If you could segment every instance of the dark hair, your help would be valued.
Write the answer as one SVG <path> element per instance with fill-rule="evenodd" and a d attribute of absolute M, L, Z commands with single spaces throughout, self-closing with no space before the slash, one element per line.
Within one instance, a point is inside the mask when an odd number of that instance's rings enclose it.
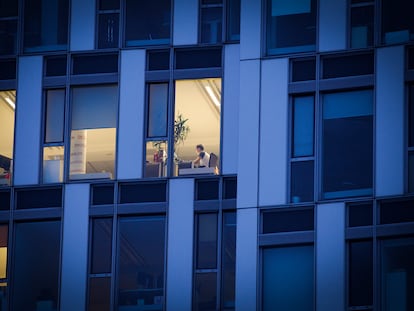
<path fill-rule="evenodd" d="M 196 149 L 199 149 L 203 151 L 204 150 L 204 146 L 202 144 L 198 144 L 196 147 Z"/>

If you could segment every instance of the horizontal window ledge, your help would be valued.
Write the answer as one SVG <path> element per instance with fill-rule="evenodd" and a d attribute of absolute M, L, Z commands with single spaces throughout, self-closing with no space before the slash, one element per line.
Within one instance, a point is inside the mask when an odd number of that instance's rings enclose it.
<path fill-rule="evenodd" d="M 283 233 L 263 234 L 259 235 L 259 246 L 285 245 L 294 244 L 313 243 L 315 240 L 315 235 L 314 231 L 304 231 L 300 232 L 289 232 Z"/>
<path fill-rule="evenodd" d="M 19 210 L 14 211 L 14 212 L 13 216 L 14 220 L 22 220 L 35 219 L 56 218 L 61 218 L 63 213 L 63 209 L 61 208 L 38 208 L 40 209 Z"/>
<path fill-rule="evenodd" d="M 320 80 L 319 87 L 321 91 L 336 89 L 344 89 L 360 87 L 366 87 L 373 86 L 375 81 L 374 75 L 365 75 L 363 76 L 359 76 L 345 77 Z"/>
<path fill-rule="evenodd" d="M 316 88 L 316 81 L 312 80 L 313 81 L 308 81 L 294 82 L 289 84 L 288 89 L 289 93 L 306 93 L 315 92 Z"/>
<path fill-rule="evenodd" d="M 146 77 L 146 81 L 149 82 L 164 81 L 168 81 L 170 77 L 170 71 L 168 70 L 161 70 L 159 71 L 147 71 L 145 75 Z"/>
<path fill-rule="evenodd" d="M 372 238 L 373 236 L 373 227 L 371 226 L 365 226 L 363 227 L 356 227 L 348 228 L 346 229 L 346 233 L 345 235 L 346 239 L 353 239 L 368 238 Z"/>
<path fill-rule="evenodd" d="M 220 201 L 216 200 L 207 200 L 203 201 L 196 201 L 194 207 L 195 210 L 198 211 L 215 211 L 219 210 L 220 206 Z"/>
<path fill-rule="evenodd" d="M 55 77 L 44 77 L 43 80 L 43 86 L 47 88 L 47 87 L 56 86 L 64 86 L 66 85 L 67 77 L 65 76 L 57 76 Z"/>
<path fill-rule="evenodd" d="M 10 218 L 10 211 L 8 210 L 3 210 L 5 211 L 0 211 L 0 222 L 8 221 Z"/>
<path fill-rule="evenodd" d="M 223 72 L 221 68 L 196 68 L 192 69 L 178 69 L 174 70 L 173 75 L 173 79 L 177 80 L 182 79 L 212 78 L 214 78 L 221 77 Z"/>
<path fill-rule="evenodd" d="M 167 204 L 165 203 L 141 203 L 139 204 L 122 204 L 118 205 L 118 209 L 117 210 L 118 214 L 150 214 L 165 213 L 167 209 Z"/>
<path fill-rule="evenodd" d="M 16 89 L 17 87 L 17 83 L 15 79 L 11 80 L 0 80 L 0 89 L 5 90 Z"/>
<path fill-rule="evenodd" d="M 118 73 L 110 73 L 108 74 L 93 74 L 83 75 L 71 76 L 70 80 L 70 84 L 74 85 L 95 84 L 114 83 L 118 83 L 118 77 L 119 77 Z"/>
<path fill-rule="evenodd" d="M 104 216 L 113 215 L 114 211 L 114 206 L 112 205 L 94 205 L 89 208 L 89 215 L 92 216 Z"/>
<path fill-rule="evenodd" d="M 382 237 L 396 235 L 410 235 L 414 234 L 414 222 L 408 223 L 391 224 L 383 225 L 378 225 L 376 229 L 377 235 L 378 237 Z"/>

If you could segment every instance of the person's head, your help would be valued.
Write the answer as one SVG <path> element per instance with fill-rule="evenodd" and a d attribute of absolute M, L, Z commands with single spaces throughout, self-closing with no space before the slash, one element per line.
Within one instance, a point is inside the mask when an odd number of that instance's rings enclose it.
<path fill-rule="evenodd" d="M 196 150 L 197 154 L 198 154 L 204 151 L 204 146 L 201 144 L 199 144 L 196 146 Z"/>

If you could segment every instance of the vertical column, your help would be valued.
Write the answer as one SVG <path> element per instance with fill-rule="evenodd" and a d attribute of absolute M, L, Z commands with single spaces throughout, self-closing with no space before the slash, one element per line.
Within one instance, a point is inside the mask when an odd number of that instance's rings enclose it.
<path fill-rule="evenodd" d="M 60 301 L 60 311 L 86 310 L 86 290 L 87 270 L 88 248 L 88 220 L 89 198 L 89 184 L 67 184 L 65 188 L 63 227 L 62 262 Z"/>
<path fill-rule="evenodd" d="M 319 0 L 319 51 L 323 52 L 328 51 L 341 50 L 346 48 L 347 36 L 347 0 Z"/>
<path fill-rule="evenodd" d="M 262 61 L 261 99 L 260 112 L 260 157 L 259 164 L 260 168 L 259 187 L 259 205 L 286 204 L 287 182 L 288 129 L 288 84 L 289 64 L 288 59 L 275 59 L 275 60 Z"/>
<path fill-rule="evenodd" d="M 404 126 L 405 122 L 404 113 L 405 100 L 404 89 L 404 46 L 392 47 L 377 49 L 376 70 L 376 122 L 375 126 L 376 130 L 376 141 L 374 154 L 376 155 L 376 165 L 375 176 L 376 196 L 393 195 L 403 194 L 404 190 L 404 160 L 405 156 L 404 133 Z"/>
<path fill-rule="evenodd" d="M 171 179 L 169 182 L 169 196 L 168 219 L 167 270 L 166 299 L 166 310 L 175 310 L 190 311 L 192 308 L 192 292 L 193 260 L 193 240 L 194 214 L 193 210 L 194 202 L 194 179 Z"/>
<path fill-rule="evenodd" d="M 145 50 L 130 50 L 121 52 L 121 58 L 120 97 L 119 111 L 118 140 L 117 175 L 119 179 L 142 178 L 143 156 L 144 134 L 145 98 L 145 67 L 146 59 Z"/>
<path fill-rule="evenodd" d="M 72 51 L 93 50 L 95 45 L 95 23 L 96 7 L 95 0 L 71 0 L 70 43 L 70 50 Z"/>
<path fill-rule="evenodd" d="M 258 264 L 257 260 L 258 242 L 258 208 L 250 208 L 246 209 L 237 209 L 237 220 L 236 265 L 236 311 L 246 311 L 257 310 L 257 268 Z"/>
<path fill-rule="evenodd" d="M 174 46 L 179 45 L 186 45 L 197 44 L 198 40 L 198 31 L 199 27 L 198 23 L 199 9 L 199 0 L 173 0 L 174 6 L 173 13 L 173 42 Z"/>
<path fill-rule="evenodd" d="M 238 129 L 239 119 L 239 108 L 240 76 L 240 45 L 226 45 L 224 51 L 224 84 L 222 112 L 222 170 L 223 174 L 236 174 L 238 165 L 237 160 L 238 143 L 239 135 Z"/>
<path fill-rule="evenodd" d="M 40 135 L 41 131 L 42 91 L 42 80 L 43 64 L 41 56 L 32 56 L 28 57 L 20 57 L 18 68 L 18 84 L 17 91 L 15 133 L 14 181 L 14 185 L 37 184 L 39 181 L 40 149 L 41 139 Z"/>
<path fill-rule="evenodd" d="M 237 204 L 238 208 L 257 207 L 258 199 L 258 174 L 259 140 L 260 112 L 260 60 L 248 60 L 240 62 L 240 94 L 239 117 L 239 139 L 238 162 L 238 189 Z"/>
<path fill-rule="evenodd" d="M 252 0 L 241 0 L 240 39 L 241 46 L 240 49 L 240 59 L 252 59 L 261 57 L 261 36 L 262 38 L 261 29 L 262 21 L 261 17 L 262 13 L 262 7 L 261 3 L 264 1 Z"/>
<path fill-rule="evenodd" d="M 344 203 L 334 203 L 330 204 L 321 204 L 316 207 L 317 222 L 316 231 L 316 310 L 320 311 L 345 310 L 345 207 Z"/>

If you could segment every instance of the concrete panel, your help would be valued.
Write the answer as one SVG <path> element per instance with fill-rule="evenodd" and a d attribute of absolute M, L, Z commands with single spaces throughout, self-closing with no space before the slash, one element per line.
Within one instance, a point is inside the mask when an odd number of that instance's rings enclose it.
<path fill-rule="evenodd" d="M 173 42 L 174 46 L 179 45 L 188 45 L 197 44 L 198 40 L 198 21 L 199 11 L 198 0 L 176 0 L 172 2 L 174 2 L 173 37 Z"/>
<path fill-rule="evenodd" d="M 396 47 L 377 49 L 376 72 L 376 143 L 374 153 L 376 157 L 375 183 L 376 187 L 376 196 L 404 194 L 404 152 L 405 148 L 404 133 L 404 103 L 405 99 L 404 90 L 404 46 L 398 46 Z"/>
<path fill-rule="evenodd" d="M 316 310 L 321 311 L 329 311 L 334 310 L 341 311 L 345 311 L 345 265 L 345 207 L 344 203 L 333 203 L 329 204 L 321 204 L 316 207 L 317 222 L 316 233 Z"/>
<path fill-rule="evenodd" d="M 347 0 L 320 0 L 319 3 L 319 51 L 324 52 L 328 51 L 341 50 L 346 48 L 347 36 Z"/>
<path fill-rule="evenodd" d="M 61 278 L 61 286 L 60 311 L 86 310 L 86 297 L 88 249 L 88 226 L 89 220 L 88 216 L 89 206 L 89 184 L 71 184 L 65 186 L 64 214 L 63 221 L 62 267 Z"/>
<path fill-rule="evenodd" d="M 261 17 L 262 13 L 262 1 L 252 0 L 241 0 L 241 13 L 240 36 L 240 58 L 244 60 L 247 59 L 255 59 L 260 58 L 261 54 L 261 39 L 262 35 L 261 30 L 262 21 Z"/>
<path fill-rule="evenodd" d="M 239 139 L 238 162 L 238 173 L 237 208 L 253 207 L 257 207 L 258 199 L 258 170 L 259 142 L 260 86 L 260 60 L 250 60 L 240 62 L 240 95 L 239 118 Z"/>
<path fill-rule="evenodd" d="M 222 174 L 237 174 L 237 169 L 238 157 L 237 157 L 239 133 L 238 129 L 239 119 L 240 66 L 240 45 L 226 45 L 224 52 L 224 77 L 223 81 L 224 89 L 223 93 L 222 124 Z"/>
<path fill-rule="evenodd" d="M 120 97 L 119 110 L 118 143 L 117 172 L 118 179 L 122 179 L 141 178 L 143 165 L 144 131 L 145 99 L 145 69 L 146 59 L 145 50 L 129 50 L 121 52 L 121 58 Z"/>
<path fill-rule="evenodd" d="M 287 58 L 262 61 L 262 68 L 260 118 L 260 157 L 259 164 L 260 168 L 259 187 L 259 205 L 263 206 L 275 204 L 285 204 L 287 200 L 287 168 L 288 146 L 288 88 L 289 62 Z"/>
<path fill-rule="evenodd" d="M 20 57 L 18 68 L 18 85 L 16 105 L 15 138 L 14 175 L 14 185 L 39 184 L 39 179 L 40 156 L 41 136 L 40 138 L 41 130 L 42 118 L 41 114 L 42 110 L 42 82 L 43 64 L 41 56 L 32 56 L 28 57 Z"/>
<path fill-rule="evenodd" d="M 71 9 L 70 38 L 70 50 L 72 51 L 93 50 L 95 45 L 95 25 L 96 7 L 95 0 L 71 0 Z"/>
<path fill-rule="evenodd" d="M 258 247 L 258 209 L 254 208 L 247 209 L 241 209 L 237 210 L 237 220 L 236 265 L 236 301 L 235 303 L 237 311 L 248 311 L 257 310 L 257 275 L 258 271 L 257 267 L 258 263 L 257 257 Z"/>
<path fill-rule="evenodd" d="M 169 182 L 169 198 L 168 221 L 168 233 L 167 256 L 168 260 L 167 267 L 166 302 L 166 309 L 171 310 L 190 311 L 192 308 L 192 290 L 193 268 L 193 240 L 194 214 L 193 210 L 194 200 L 194 179 L 171 179 Z"/>

